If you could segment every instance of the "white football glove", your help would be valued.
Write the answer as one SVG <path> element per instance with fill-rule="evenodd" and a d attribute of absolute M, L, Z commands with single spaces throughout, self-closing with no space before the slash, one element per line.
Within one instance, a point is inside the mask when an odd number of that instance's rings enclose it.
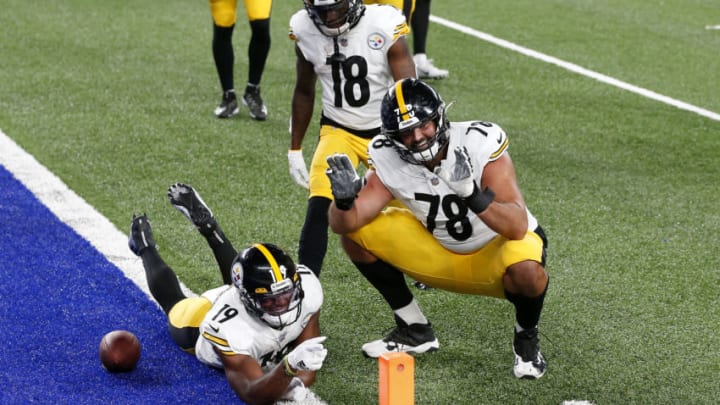
<path fill-rule="evenodd" d="M 293 377 L 285 393 L 280 399 L 286 401 L 302 401 L 307 397 L 308 391 L 301 379 L 297 377 Z"/>
<path fill-rule="evenodd" d="M 466 148 L 457 147 L 454 151 L 456 160 L 451 172 L 441 166 L 436 167 L 434 173 L 440 178 L 461 198 L 468 198 L 473 192 L 475 185 L 470 157 Z"/>
<path fill-rule="evenodd" d="M 303 342 L 287 355 L 287 360 L 288 364 L 293 370 L 312 371 L 320 369 L 327 354 L 327 351 L 321 343 L 326 340 L 326 336 L 321 336 L 306 340 Z"/>
<path fill-rule="evenodd" d="M 309 178 L 307 167 L 302 154 L 302 150 L 288 150 L 289 171 L 291 176 L 296 183 L 305 189 L 309 188 L 308 182 Z"/>

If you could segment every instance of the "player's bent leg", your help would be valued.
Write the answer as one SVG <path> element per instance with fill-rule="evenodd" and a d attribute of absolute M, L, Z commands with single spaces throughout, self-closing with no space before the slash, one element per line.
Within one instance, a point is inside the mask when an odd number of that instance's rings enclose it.
<path fill-rule="evenodd" d="M 534 261 L 529 260 L 514 264 L 508 267 L 503 277 L 503 284 L 506 291 L 516 294 L 528 297 L 536 297 L 542 294 L 545 290 L 548 283 L 548 276 L 542 265 Z"/>
<path fill-rule="evenodd" d="M 235 248 L 225 235 L 212 212 L 196 190 L 189 185 L 181 183 L 175 183 L 169 187 L 167 194 L 170 203 L 188 219 L 198 230 L 205 238 L 212 250 L 220 269 L 224 284 L 232 284 L 231 273 L 231 265 L 237 253 Z"/>
<path fill-rule="evenodd" d="M 340 239 L 343 249 L 347 255 L 349 259 L 353 262 L 370 263 L 375 262 L 378 258 L 362 247 L 357 243 L 345 235 L 342 235 Z"/>
<path fill-rule="evenodd" d="M 179 211 L 203 234 L 211 233 L 215 229 L 216 223 L 213 213 L 194 188 L 189 185 L 182 183 L 175 183 L 168 188 L 167 195 L 169 202 Z"/>
<path fill-rule="evenodd" d="M 514 331 L 513 344 L 514 361 L 513 366 L 513 373 L 517 378 L 528 379 L 536 379 L 541 377 L 546 373 L 547 363 L 540 350 L 538 334 L 538 326 L 546 292 L 549 284 L 549 279 L 544 267 L 546 256 L 547 239 L 539 226 L 535 231 L 528 231 L 524 239 L 504 242 L 500 250 L 502 261 L 506 267 L 502 280 L 505 298 L 515 306 L 516 314 L 516 323 Z"/>
<path fill-rule="evenodd" d="M 361 273 L 380 293 L 393 310 L 396 327 L 384 338 L 368 342 L 362 346 L 362 352 L 366 357 L 377 358 L 383 353 L 392 352 L 424 353 L 438 350 L 440 341 L 435 337 L 431 323 L 427 321 L 414 299 L 408 287 L 403 273 L 391 265 L 376 258 L 369 252 L 344 235 L 341 239 L 343 247 L 350 258 Z"/>
<path fill-rule="evenodd" d="M 153 297 L 163 310 L 167 314 L 172 307 L 178 302 L 186 297 L 180 287 L 178 279 L 174 272 L 164 261 L 157 251 L 154 240 L 150 223 L 146 215 L 134 215 L 132 221 L 130 235 L 128 244 L 131 250 L 142 259 L 144 269 L 148 286 Z"/>
<path fill-rule="evenodd" d="M 509 268 L 504 281 L 506 287 L 505 296 L 516 308 L 516 324 L 513 341 L 513 350 L 514 356 L 513 373 L 517 378 L 526 379 L 538 379 L 544 375 L 547 367 L 546 361 L 540 350 L 538 334 L 538 324 L 549 282 L 546 272 L 540 263 L 532 261 L 526 261 L 514 265 Z M 514 292 L 510 292 L 508 287 L 512 288 Z"/>

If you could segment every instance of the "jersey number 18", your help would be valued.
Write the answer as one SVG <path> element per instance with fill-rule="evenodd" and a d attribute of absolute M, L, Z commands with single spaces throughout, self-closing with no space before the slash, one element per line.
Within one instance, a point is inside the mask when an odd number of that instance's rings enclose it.
<path fill-rule="evenodd" d="M 364 105 L 368 102 L 370 95 L 369 84 L 366 78 L 368 73 L 367 62 L 363 57 L 355 55 L 348 58 L 343 62 L 332 62 L 332 69 L 333 86 L 334 94 L 334 105 L 337 107 L 343 107 L 343 98 L 350 107 L 359 107 Z M 344 84 L 343 77 L 345 78 Z"/>

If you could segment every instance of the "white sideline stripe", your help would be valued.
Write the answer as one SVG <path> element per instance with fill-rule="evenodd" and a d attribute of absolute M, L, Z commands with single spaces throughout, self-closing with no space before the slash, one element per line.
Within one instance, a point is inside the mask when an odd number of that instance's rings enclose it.
<path fill-rule="evenodd" d="M 0 130 L 0 163 L 10 172 L 46 206 L 50 211 L 84 238 L 111 262 L 117 266 L 124 274 L 152 299 L 141 260 L 128 249 L 128 235 L 120 231 L 106 218 L 73 191 L 68 188 L 66 184 Z M 196 295 L 185 286 L 181 282 L 181 286 L 186 294 Z M 128 233 L 131 218 L 129 215 L 128 220 Z"/>
<path fill-rule="evenodd" d="M 554 65 L 596 80 L 640 95 L 675 107 L 681 109 L 689 111 L 716 121 L 720 121 L 720 114 L 690 104 L 619 80 L 608 76 L 559 59 L 521 46 L 494 36 L 459 24 L 433 15 L 430 15 L 430 21 L 436 23 L 499 46 Z"/>
<path fill-rule="evenodd" d="M 60 179 L 13 141 L 0 128 L 0 163 L 43 203 L 50 211 L 84 238 L 121 271 L 155 302 L 148 287 L 141 259 L 134 255 L 128 248 L 128 235 L 120 231 L 105 217 L 72 190 Z M 304 401 L 291 403 L 310 405 L 328 405 L 310 390 Z M 197 295 L 181 282 L 181 287 L 188 297 Z M 131 218 L 128 217 L 128 233 Z M 203 367 L 199 362 L 198 367 Z"/>

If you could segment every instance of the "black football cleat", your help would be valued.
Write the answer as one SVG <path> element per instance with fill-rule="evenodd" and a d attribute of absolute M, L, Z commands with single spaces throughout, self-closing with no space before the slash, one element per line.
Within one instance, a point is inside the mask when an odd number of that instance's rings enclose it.
<path fill-rule="evenodd" d="M 170 203 L 188 219 L 192 222 L 199 231 L 203 234 L 207 234 L 212 232 L 216 229 L 217 224 L 213 214 L 205 202 L 201 198 L 199 194 L 189 185 L 181 183 L 175 183 L 169 187 L 167 194 Z"/>
<path fill-rule="evenodd" d="M 144 249 L 150 247 L 155 247 L 155 243 L 153 237 L 150 223 L 146 215 L 138 215 L 134 214 L 131 225 L 130 235 L 128 243 L 129 248 L 135 255 L 140 256 Z"/>
<path fill-rule="evenodd" d="M 545 373 L 547 365 L 543 355 L 540 351 L 537 326 L 534 328 L 525 330 L 521 332 L 515 332 L 513 343 L 513 350 L 515 357 L 513 368 L 513 372 L 516 377 L 522 379 L 540 379 Z"/>
<path fill-rule="evenodd" d="M 255 120 L 262 121 L 266 120 L 267 116 L 267 108 L 264 103 L 260 95 L 260 88 L 256 86 L 257 87 L 248 86 L 246 89 L 242 99 L 243 104 L 248 107 L 250 117 Z"/>
<path fill-rule="evenodd" d="M 230 90 L 223 92 L 221 103 L 215 108 L 214 113 L 217 118 L 229 118 L 239 113 L 239 108 L 234 90 Z"/>
<path fill-rule="evenodd" d="M 397 325 L 385 338 L 366 343 L 362 347 L 363 354 L 367 357 L 376 358 L 384 353 L 391 352 L 404 352 L 417 354 L 439 350 L 439 342 L 434 333 L 431 324 L 414 324 L 408 325 L 396 316 L 395 319 Z"/>

